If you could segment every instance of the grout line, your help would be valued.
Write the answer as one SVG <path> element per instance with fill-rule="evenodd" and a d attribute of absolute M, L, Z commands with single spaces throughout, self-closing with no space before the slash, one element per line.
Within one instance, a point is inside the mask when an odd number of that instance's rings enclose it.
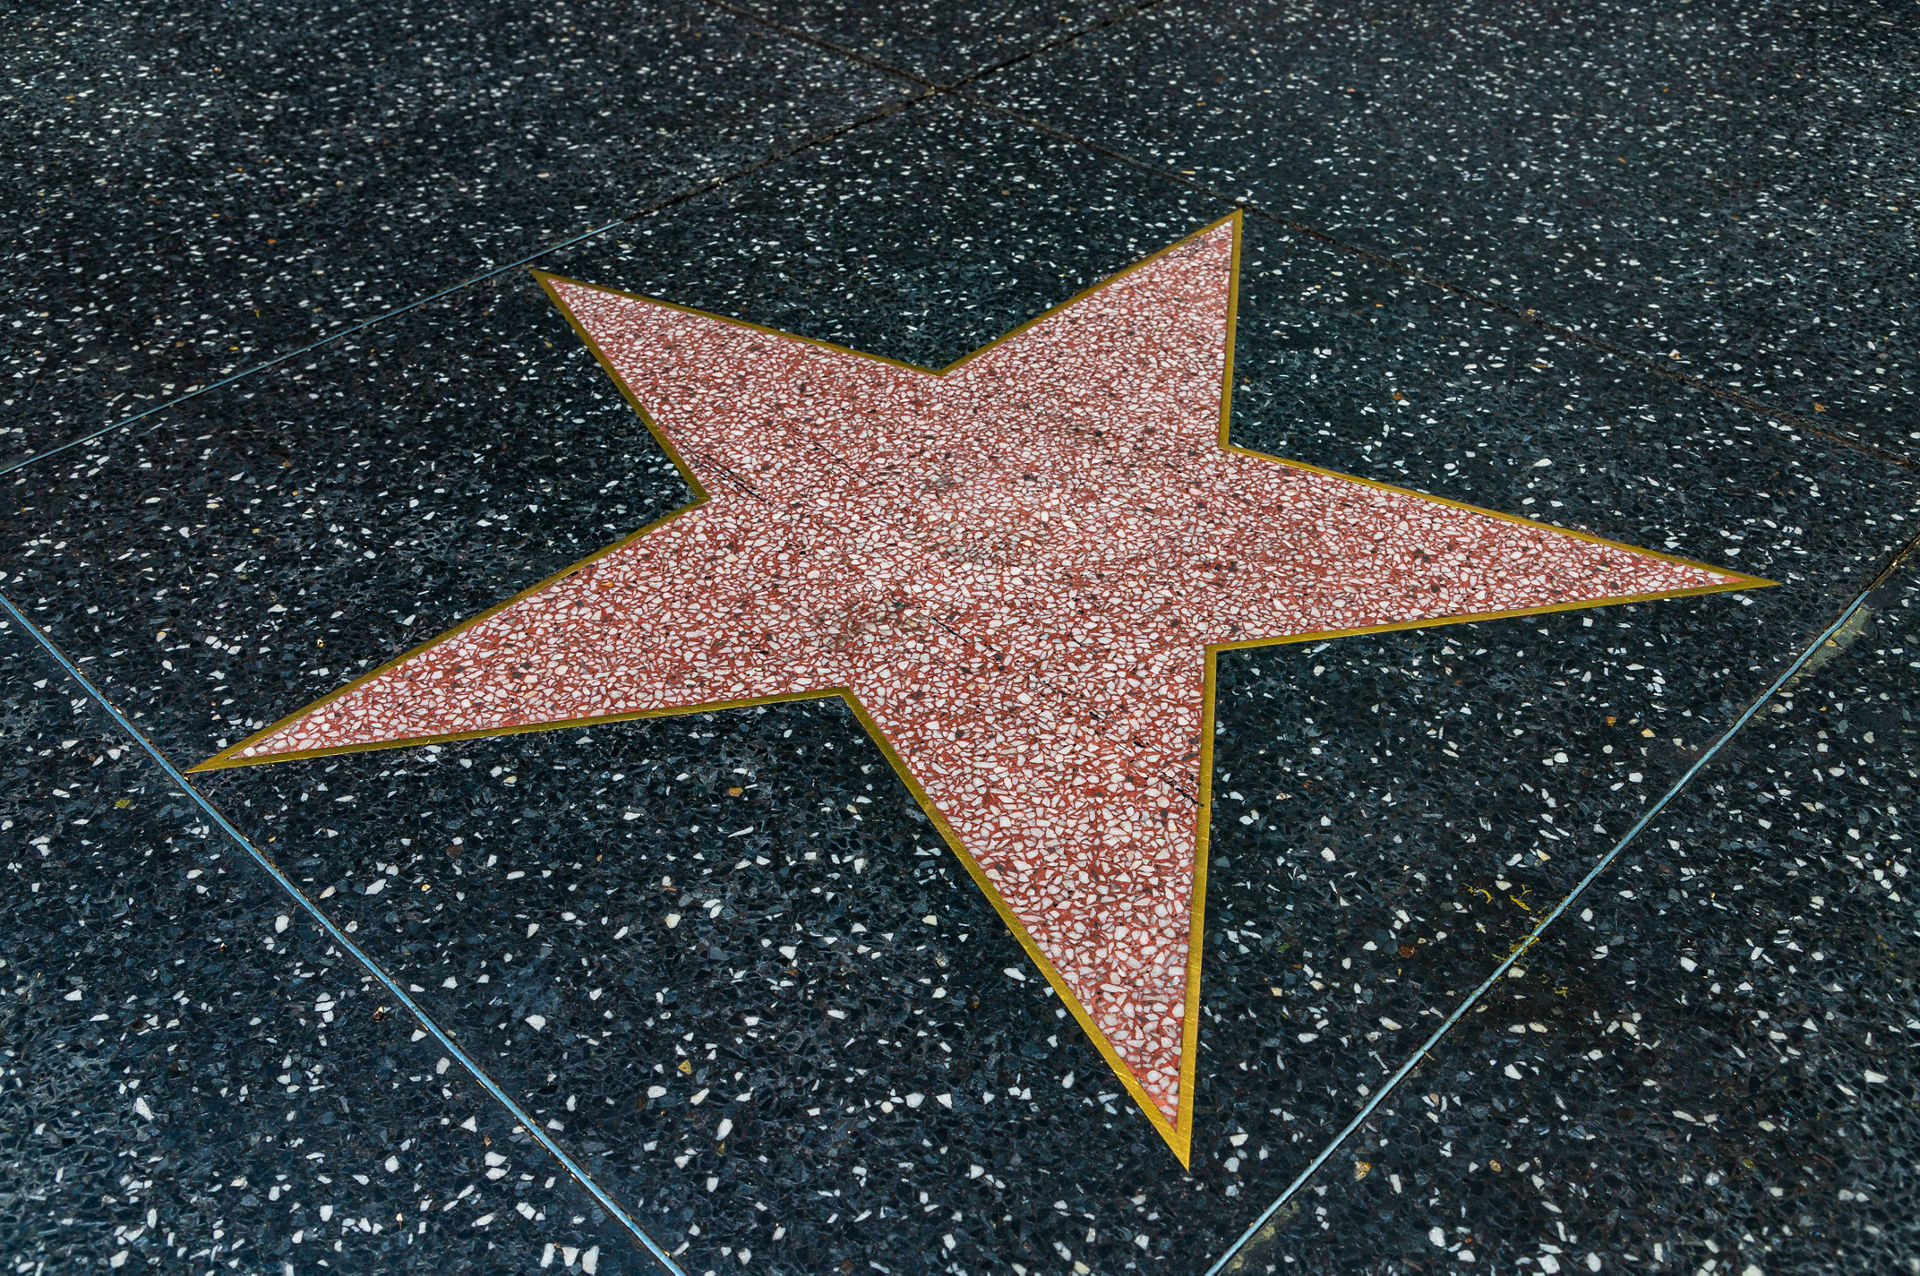
<path fill-rule="evenodd" d="M 210 820 L 236 843 L 325 931 L 329 938 L 363 966 L 418 1022 L 565 1170 L 673 1276 L 687 1276 L 684 1270 L 644 1231 L 636 1220 L 538 1125 L 538 1121 L 517 1102 L 405 991 L 399 982 L 363 950 L 282 872 L 275 864 L 217 810 L 129 720 L 9 598 L 0 593 L 0 605 L 122 729 L 155 761 L 179 790 L 193 800 Z"/>
<path fill-rule="evenodd" d="M 153 405 L 101 427 L 21 459 L 0 464 L 0 476 L 47 459 L 163 413 L 180 404 L 295 359 L 481 283 L 528 266 L 552 254 L 686 202 L 938 96 L 957 92 L 962 86 L 1156 7 L 1167 0 L 1148 0 L 943 84 L 771 20 L 723 0 L 704 0 L 709 6 L 920 87 L 922 91 L 846 123 L 815 135 L 794 146 L 772 152 L 725 175 L 701 181 L 611 221 L 547 245 L 500 266 L 485 270 L 384 312 Z"/>
<path fill-rule="evenodd" d="M 1426 285 L 1529 324 L 1561 338 L 1614 357 L 1667 380 L 1683 384 L 1790 427 L 1904 468 L 1920 469 L 1920 460 L 1877 444 L 1834 431 L 1794 412 L 1720 385 L 1704 377 L 1670 368 L 1654 357 L 1612 343 L 1542 316 L 1536 309 L 1515 306 L 1440 277 L 1374 249 L 1351 242 L 1313 226 L 1265 208 L 1250 198 L 1232 195 L 1179 172 L 1159 166 L 954 87 L 954 96 L 967 104 L 998 114 L 1039 132 L 1082 147 L 1149 174 L 1176 183 L 1262 219 L 1397 272 Z"/>
<path fill-rule="evenodd" d="M 1908 539 L 1838 616 L 1722 732 L 1535 927 L 1454 1010 L 1367 1101 L 1354 1116 L 1220 1256 L 1206 1271 L 1205 1276 L 1221 1276 L 1261 1231 L 1395 1091 L 1459 1021 L 1496 985 L 1545 932 L 1673 801 L 1726 746 L 1863 606 L 1869 596 L 1884 584 L 1920 545 L 1920 531 Z"/>
<path fill-rule="evenodd" d="M 84 445 L 215 390 L 273 368 L 479 284 L 526 267 L 550 255 L 691 200 L 888 117 L 935 96 L 938 90 L 926 90 L 895 102 L 852 121 L 816 134 L 789 148 L 770 153 L 721 176 L 704 179 L 602 225 L 549 244 L 499 266 L 490 268 L 295 348 L 219 378 L 96 429 L 23 458 L 0 464 L 0 477 Z"/>

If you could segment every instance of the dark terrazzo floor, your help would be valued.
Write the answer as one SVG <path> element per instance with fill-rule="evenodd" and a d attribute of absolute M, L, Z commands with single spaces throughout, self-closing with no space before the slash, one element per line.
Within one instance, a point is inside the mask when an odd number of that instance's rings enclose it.
<path fill-rule="evenodd" d="M 1916 978 L 1920 976 L 1920 904 L 1913 895 L 1914 806 L 1920 778 L 1920 579 L 1910 567 L 1873 596 L 1818 669 L 1795 681 L 1651 830 L 1638 850 L 1620 859 L 1410 1080 L 1231 1271 L 1491 1269 L 1542 1272 L 1646 1268 L 1697 1271 L 1920 1271 L 1914 1148 L 1920 1111 Z"/>
<path fill-rule="evenodd" d="M 544 268 L 931 365 L 943 364 L 1248 198 L 1278 216 L 1246 220 L 1232 430 L 1244 445 L 1747 570 L 1782 582 L 1763 591 L 1237 653 L 1221 659 L 1197 1136 L 1188 1173 L 1144 1124 L 848 711 L 832 700 L 301 762 L 198 777 L 200 787 L 688 1271 L 1202 1271 L 1224 1253 L 1530 929 L 1910 542 L 1920 505 L 1913 455 L 1912 14 L 1892 6 L 1485 11 L 1311 6 L 686 4 L 309 11 L 43 8 L 6 59 L 19 214 L 8 225 L 7 457 L 61 443 L 149 405 L 153 416 L 0 477 L 0 589 L 179 768 L 684 502 L 687 488 L 525 271 L 508 270 L 386 319 L 388 309 L 535 250 Z M 1911 1170 L 1914 909 L 1905 896 L 1919 599 L 1909 568 L 1724 750 L 1232 1262 L 1234 1270 L 1901 1270 L 1920 1263 Z M 380 1269 L 658 1269 L 534 1141 L 42 652 L 11 624 L 0 640 L 7 783 L 0 1255 L 17 1265 Z M 373 318 L 372 326 L 168 407 L 187 388 Z"/>
<path fill-rule="evenodd" d="M 55 444 L 539 250 L 775 156 L 908 96 L 914 87 L 695 0 L 566 4 L 419 2 L 373 8 L 245 3 L 192 8 L 119 0 L 105 4 L 45 5 L 11 33 L 9 107 L 2 122 L 14 191 L 0 249 L 8 323 L 0 356 L 0 462 Z"/>
<path fill-rule="evenodd" d="M 1920 30 L 1911 3 L 1749 4 L 1704 0 L 1684 4 L 1420 3 L 1265 0 L 1244 4 L 1172 3 L 991 76 L 975 88 L 985 98 L 1392 258 L 1481 295 L 1908 455 L 1920 455 L 1920 366 L 1911 315 L 1920 293 L 1920 180 L 1910 159 L 1920 108 L 1911 68 L 1920 56 Z"/>
<path fill-rule="evenodd" d="M 5 775 L 0 822 L 6 841 L 7 924 L 0 937 L 0 1246 L 11 1270 L 280 1268 L 366 1270 L 439 1263 L 465 1270 L 528 1270 L 565 1249 L 608 1271 L 634 1266 L 631 1241 L 430 1039 L 184 795 L 17 626 L 0 619 L 0 673 L 11 690 L 0 719 Z"/>

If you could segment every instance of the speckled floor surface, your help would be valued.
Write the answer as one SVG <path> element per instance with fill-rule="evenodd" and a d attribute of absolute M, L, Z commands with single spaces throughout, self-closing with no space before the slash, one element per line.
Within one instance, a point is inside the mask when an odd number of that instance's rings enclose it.
<path fill-rule="evenodd" d="M 1503 5 L 647 3 L 165 6 L 36 4 L 6 47 L 5 343 L 0 345 L 0 848 L 0 1256 L 8 1271 L 1263 1272 L 1920 1271 L 1920 913 L 1910 884 L 1920 746 L 1920 363 L 1910 313 L 1920 294 L 1920 12 L 1912 3 Z M 885 406 L 924 450 L 998 429 L 1018 454 L 951 506 L 1006 540 L 893 571 L 953 636 L 1125 596 L 1131 634 L 1193 616 L 1282 523 L 1139 452 L 1122 487 L 1055 444 L 1110 429 L 1100 377 L 1219 377 L 1231 330 L 1230 445 L 1777 583 L 1487 619 L 1496 602 L 1447 603 L 1451 626 L 1349 632 L 1405 614 L 1414 576 L 1363 536 L 1331 557 L 1376 567 L 1325 605 L 1401 600 L 1313 640 L 1217 653 L 1202 734 L 1155 685 L 936 645 L 897 692 L 947 715 L 938 750 L 856 696 L 781 700 L 807 679 L 689 698 L 755 704 L 475 737 L 427 697 L 389 699 L 424 724 L 352 750 L 189 774 L 306 705 L 682 508 L 697 482 L 774 500 L 755 467 L 818 464 Z M 683 444 L 635 345 L 616 384 L 529 267 L 926 368 L 943 368 L 1171 243 L 1232 224 L 1236 293 L 1113 313 L 1130 352 L 908 412 L 916 371 L 869 393 L 789 370 L 773 415 L 812 412 L 841 432 L 757 456 Z M 970 825 L 940 777 L 973 755 L 1045 799 L 1071 736 L 1087 809 L 1169 820 L 1180 904 L 1205 899 L 1185 976 L 1089 882 L 1030 910 L 1017 895 L 1060 827 L 1032 802 Z M 1240 540 L 1175 558 L 1102 533 L 1070 541 L 1071 592 L 1047 584 L 1043 509 L 1000 498 L 1054 482 L 1107 494 L 1119 530 L 1186 500 Z M 793 526 L 833 532 L 839 581 L 887 582 L 825 495 Z M 1006 702 L 956 718 L 942 659 Z M 1195 395 L 1171 389 L 1142 420 L 1178 435 Z M 791 633 L 881 632 L 814 607 Z M 1070 967 L 1079 924 L 1099 929 L 1103 966 Z M 1128 1038 L 1139 988 L 1171 1036 Z M 1026 688 L 1084 706 L 1032 726 Z M 1155 323 L 1212 333 L 1185 364 Z M 782 470 L 779 501 L 842 490 Z M 1002 573 L 957 593 L 953 564 Z M 830 454 L 864 485 L 887 466 Z"/>

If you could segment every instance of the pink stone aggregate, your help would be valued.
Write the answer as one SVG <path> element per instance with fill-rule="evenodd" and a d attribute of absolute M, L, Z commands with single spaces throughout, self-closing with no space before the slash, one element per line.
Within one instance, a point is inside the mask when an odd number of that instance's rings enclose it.
<path fill-rule="evenodd" d="M 247 758 L 849 689 L 1162 1115 L 1180 1111 L 1208 646 L 1729 584 L 1734 577 L 1219 447 L 1232 266 L 1230 225 L 1191 240 L 940 376 L 579 284 L 554 281 L 562 301 L 710 494 L 707 501 L 305 715 L 241 752 Z"/>

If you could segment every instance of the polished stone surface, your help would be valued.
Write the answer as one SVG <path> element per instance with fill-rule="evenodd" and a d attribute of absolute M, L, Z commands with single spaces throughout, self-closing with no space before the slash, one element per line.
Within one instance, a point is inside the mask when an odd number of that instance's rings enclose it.
<path fill-rule="evenodd" d="M 1915 976 L 1920 973 L 1920 916 L 1911 889 L 1920 734 L 1912 692 L 1920 665 L 1920 581 L 1911 564 L 1822 655 L 1590 891 L 1411 1078 L 1230 1270 L 1235 1272 L 1477 1269 L 1558 1273 L 1612 1269 L 1907 1272 L 1920 1267 L 1920 1227 L 1915 1220 Z"/>
<path fill-rule="evenodd" d="M 0 722 L 5 772 L 0 821 L 8 858 L 0 960 L 0 1247 L 15 1270 L 279 1268 L 284 1263 L 364 1270 L 444 1264 L 467 1270 L 529 1270 L 571 1251 L 570 1270 L 639 1270 L 634 1242 L 460 1068 L 235 845 L 10 621 L 0 620 L 0 677 L 10 689 Z"/>
<path fill-rule="evenodd" d="M 1916 483 L 1898 467 L 1802 435 L 1315 243 L 1249 223 L 1240 306 L 1234 438 L 1270 451 L 1732 564 L 1784 583 L 1763 591 L 1240 653 L 1223 659 L 1195 1170 L 1184 1175 L 1059 1008 L 853 719 L 834 702 L 279 764 L 206 777 L 207 792 L 345 919 L 659 1237 L 710 1266 L 743 1247 L 788 1271 L 870 1260 L 907 1269 L 935 1254 L 968 1269 L 993 1262 L 1183 1265 L 1219 1251 L 1506 948 L 1864 582 L 1910 529 Z M 159 423 L 42 466 L 11 488 L 1 582 L 166 750 L 187 764 L 680 503 L 686 488 L 530 279 L 511 276 L 179 409 Z M 939 365 L 1221 211 L 1187 192 L 966 108 L 931 104 L 557 259 L 554 270 Z M 866 198 L 822 206 L 803 197 L 828 183 Z M 972 207 L 932 207 L 965 171 Z"/>
<path fill-rule="evenodd" d="M 17 90 L 3 123 L 16 190 L 0 242 L 8 323 L 0 350 L 0 463 L 52 446 L 491 269 L 802 144 L 917 91 L 910 85 L 696 0 L 531 5 L 514 0 L 360 8 L 246 3 L 183 11 L 138 0 L 44 7 L 21 22 L 0 61 Z"/>
<path fill-rule="evenodd" d="M 279 763 L 195 780 L 689 1271 L 1204 1271 L 1722 731 L 1911 540 L 1920 472 L 1833 433 L 1910 451 L 1908 34 L 1874 7 L 1561 13 L 1180 6 L 960 9 L 944 27 L 907 10 L 766 3 L 766 7 L 374 12 L 295 93 L 282 70 L 343 19 L 230 8 L 200 20 L 105 11 L 30 18 L 9 130 L 39 135 L 46 175 L 9 230 L 21 326 L 8 329 L 21 451 L 174 394 L 232 358 L 287 348 L 437 285 L 723 173 L 728 180 L 542 260 L 554 272 L 937 367 L 1232 209 L 1194 184 L 1221 186 L 1595 338 L 1531 321 L 1268 217 L 1247 218 L 1232 395 L 1235 443 L 1777 579 L 1777 588 L 1238 652 L 1220 658 L 1194 1164 L 1182 1172 L 851 714 L 837 699 Z M 1240 1269 L 1793 1270 L 1832 1252 L 1896 1270 L 1914 1256 L 1900 1147 L 1912 1091 L 1895 1049 L 1915 1014 L 1902 857 L 1911 792 L 1909 584 L 1705 772 L 1287 1208 Z M 16 760 L 11 841 L 5 969 L 33 972 L 4 1035 L 10 1163 L 3 1249 L 57 1265 L 295 1260 L 320 1232 L 344 1268 L 648 1268 L 649 1260 L 399 1016 L 233 843 L 222 841 L 39 656 L 15 650 L 0 690 Z M 689 488 L 529 275 L 507 271 L 0 479 L 0 587 L 183 769 L 682 504 Z M 974 87 L 1048 127 L 947 94 L 868 120 L 921 88 L 872 61 L 953 79 L 1014 59 Z M 213 214 L 288 227 L 294 266 L 190 228 Z M 1657 376 L 1594 340 L 1669 358 L 1720 393 Z M 1155 173 L 1071 140 L 1078 133 L 1172 171 Z M 1800 412 L 1770 420 L 1734 392 Z"/>
<path fill-rule="evenodd" d="M 1920 295 L 1920 186 L 1911 152 L 1920 117 L 1910 72 L 1920 54 L 1908 6 L 1890 3 L 1743 5 L 1714 0 L 1658 8 L 1628 0 L 1569 8 L 1551 4 L 1402 4 L 1254 0 L 1164 5 L 982 81 L 980 94 L 1073 135 L 1089 138 L 1512 307 L 1913 458 L 1920 455 L 1920 373 L 1911 313 Z"/>

